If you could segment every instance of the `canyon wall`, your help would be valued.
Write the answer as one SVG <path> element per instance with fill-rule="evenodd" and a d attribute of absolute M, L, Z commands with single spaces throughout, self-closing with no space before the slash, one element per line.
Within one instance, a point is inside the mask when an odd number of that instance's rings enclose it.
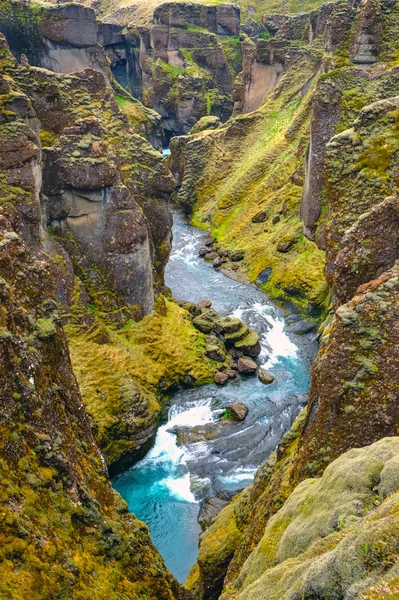
<path fill-rule="evenodd" d="M 98 20 L 93 9 L 79 4 L 40 5 L 4 0 L 0 3 L 0 31 L 6 35 L 12 51 L 19 61 L 23 54 L 32 65 L 63 73 L 80 71 L 88 67 L 101 71 L 107 81 L 113 82 L 116 90 L 121 94 L 121 103 L 131 95 L 144 103 L 147 109 L 137 102 L 135 108 L 142 122 L 142 130 L 159 149 L 160 137 L 153 131 L 157 117 L 150 109 L 154 109 L 161 117 L 161 123 L 168 139 L 176 134 L 187 133 L 200 117 L 212 114 L 224 121 L 231 115 L 233 82 L 236 75 L 241 68 L 240 21 L 240 10 L 233 5 L 204 6 L 200 4 L 180 3 L 163 4 L 154 10 L 151 21 L 138 27 L 133 21 L 127 28 L 113 19 Z"/>
<path fill-rule="evenodd" d="M 346 3 L 328 4 L 306 16 L 281 18 L 272 40 L 257 43 L 274 55 L 284 45 L 298 60 L 294 68 L 286 66 L 272 91 L 267 87 L 264 104 L 250 115 L 240 116 L 216 130 L 183 137 L 172 143 L 172 168 L 181 184 L 176 198 L 197 222 L 210 227 L 221 245 L 239 247 L 245 254 L 240 271 L 275 296 L 308 312 L 315 296 L 310 284 L 316 262 L 318 283 L 326 282 L 332 295 L 322 297 L 326 319 L 320 328 L 320 351 L 313 368 L 309 403 L 271 457 L 259 470 L 252 486 L 238 495 L 201 536 L 198 562 L 187 583 L 198 598 L 232 600 L 238 598 L 358 598 L 394 598 L 397 594 L 397 481 L 389 475 L 389 492 L 383 492 L 384 472 L 374 472 L 372 455 L 394 447 L 399 433 L 397 375 L 397 275 L 398 269 L 397 216 L 398 152 L 397 137 L 398 101 L 397 34 L 399 26 L 399 9 L 396 3 L 365 0 L 356 7 Z M 291 275 L 297 291 L 282 285 Z M 194 170 L 194 161 L 202 166 L 199 177 Z M 264 17 L 265 24 L 276 20 Z"/>
<path fill-rule="evenodd" d="M 1 431 L 0 435 L 1 507 L 0 595 L 5 598 L 106 597 L 184 599 L 185 593 L 167 571 L 160 556 L 152 545 L 147 528 L 128 513 L 126 505 L 111 487 L 105 462 L 95 440 L 95 427 L 84 406 L 70 360 L 67 338 L 62 327 L 76 278 L 82 274 L 80 288 L 85 299 L 83 269 L 87 268 L 87 282 L 94 281 L 89 273 L 98 273 L 97 290 L 101 293 L 101 280 L 108 284 L 122 265 L 137 269 L 137 251 L 141 260 L 146 257 L 146 276 L 152 279 L 153 265 L 151 254 L 156 252 L 148 222 L 136 203 L 140 197 L 119 180 L 121 169 L 107 153 L 106 126 L 100 118 L 83 114 L 97 103 L 100 113 L 107 106 L 110 118 L 120 119 L 123 131 L 124 116 L 120 114 L 101 73 L 87 70 L 69 79 L 44 71 L 18 67 L 7 47 L 4 37 L 0 35 L 0 136 L 1 142 L 0 263 L 1 267 L 0 352 L 1 389 L 0 394 Z M 136 293 L 137 310 L 145 312 L 154 304 L 154 291 L 143 285 L 137 292 L 128 286 L 114 290 L 114 305 L 103 306 L 113 320 L 124 299 Z M 139 234 L 121 240 L 121 246 L 112 247 L 114 218 L 136 221 Z M 102 250 L 93 251 L 88 223 L 85 236 L 69 219 L 82 219 L 82 211 L 95 230 L 109 240 Z M 51 211 L 60 208 L 56 218 L 61 228 L 57 241 L 48 235 L 54 221 Z M 85 144 L 73 155 L 65 156 L 65 145 L 76 143 L 78 134 Z M 151 147 L 131 133 L 131 143 L 152 155 Z M 64 248 L 81 246 L 80 264 Z M 162 167 L 153 155 L 153 165 L 162 181 Z M 169 177 L 164 171 L 163 180 L 167 190 Z M 123 211 L 117 210 L 117 202 L 124 202 Z M 157 202 L 155 191 L 147 200 Z M 53 139 L 53 150 L 49 151 L 48 140 Z"/>

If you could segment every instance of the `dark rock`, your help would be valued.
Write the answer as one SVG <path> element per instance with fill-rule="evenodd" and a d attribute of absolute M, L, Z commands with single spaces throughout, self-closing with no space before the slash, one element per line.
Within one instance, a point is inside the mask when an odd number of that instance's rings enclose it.
<path fill-rule="evenodd" d="M 227 377 L 231 378 L 231 379 L 236 377 L 237 375 L 237 371 L 233 369 L 228 369 L 224 372 L 229 376 Z"/>
<path fill-rule="evenodd" d="M 259 27 L 256 21 L 253 19 L 249 17 L 241 26 L 241 31 L 242 31 L 250 37 L 255 37 L 258 35 L 259 31 Z"/>
<path fill-rule="evenodd" d="M 257 365 L 253 359 L 247 356 L 241 356 L 238 360 L 238 371 L 241 373 L 247 374 L 254 373 L 257 369 Z"/>
<path fill-rule="evenodd" d="M 220 318 L 217 312 L 214 309 L 211 308 L 207 309 L 202 309 L 201 314 L 194 318 L 193 323 L 195 327 L 204 333 L 209 334 L 218 322 Z"/>
<path fill-rule="evenodd" d="M 295 242 L 295 240 L 288 240 L 286 241 L 282 241 L 277 244 L 277 251 L 281 253 L 287 253 L 293 246 Z"/>
<path fill-rule="evenodd" d="M 234 262 L 238 261 L 242 261 L 244 257 L 244 251 L 240 250 L 231 250 L 229 254 L 230 260 Z"/>
<path fill-rule="evenodd" d="M 234 420 L 241 421 L 245 420 L 246 417 L 249 411 L 248 407 L 243 403 L 241 402 L 234 402 L 226 407 L 226 409 L 231 415 Z"/>
<path fill-rule="evenodd" d="M 219 346 L 211 344 L 207 344 L 205 352 L 207 356 L 211 359 L 219 362 L 223 362 L 225 357 L 225 355 L 223 351 Z"/>
<path fill-rule="evenodd" d="M 208 261 L 213 261 L 220 258 L 218 252 L 216 251 L 209 251 L 204 257 L 205 260 Z"/>
<path fill-rule="evenodd" d="M 224 262 L 222 258 L 219 255 L 213 262 L 213 268 L 217 269 L 221 267 L 222 266 Z"/>
<path fill-rule="evenodd" d="M 202 299 L 204 300 L 200 300 L 197 304 L 197 307 L 200 309 L 206 309 L 211 307 L 212 306 L 212 302 L 210 300 Z"/>
<path fill-rule="evenodd" d="M 209 248 L 205 246 L 201 246 L 198 253 L 200 257 L 205 257 L 209 252 Z"/>
<path fill-rule="evenodd" d="M 238 341 L 234 343 L 235 348 L 241 351 L 245 354 L 251 356 L 258 356 L 261 351 L 261 347 L 259 341 L 259 337 L 257 333 L 249 329 L 249 333 L 245 337 Z"/>
<path fill-rule="evenodd" d="M 229 349 L 229 353 L 234 359 L 238 359 L 243 356 L 243 353 L 235 348 L 234 347 Z"/>
<path fill-rule="evenodd" d="M 262 210 L 252 217 L 251 221 L 253 222 L 251 223 L 260 223 L 265 222 L 268 218 L 268 211 L 266 210 Z"/>
<path fill-rule="evenodd" d="M 237 318 L 228 317 L 224 317 L 220 322 L 221 327 L 224 334 L 229 334 L 237 332 L 242 328 L 243 324 L 241 320 Z"/>
<path fill-rule="evenodd" d="M 204 241 L 204 245 L 207 246 L 211 246 L 216 242 L 216 238 L 213 236 L 208 236 Z"/>
<path fill-rule="evenodd" d="M 198 521 L 202 529 L 204 530 L 211 525 L 215 518 L 219 513 L 228 503 L 228 501 L 216 497 L 205 500 L 201 506 L 198 518 Z"/>
<path fill-rule="evenodd" d="M 280 222 L 281 218 L 280 215 L 275 215 L 277 216 L 274 216 L 272 220 L 272 224 L 274 225 Z"/>
<path fill-rule="evenodd" d="M 266 268 L 259 274 L 256 280 L 256 283 L 259 284 L 266 284 L 269 280 L 272 273 L 272 268 Z"/>

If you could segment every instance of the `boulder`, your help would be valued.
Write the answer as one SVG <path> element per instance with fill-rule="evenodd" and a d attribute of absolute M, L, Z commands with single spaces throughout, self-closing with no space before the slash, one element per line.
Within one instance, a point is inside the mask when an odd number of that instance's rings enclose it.
<path fill-rule="evenodd" d="M 226 333 L 224 334 L 226 347 L 228 347 L 235 346 L 238 341 L 246 337 L 247 335 L 250 331 L 248 327 L 243 323 L 241 323 L 241 325 L 239 329 L 230 333 Z"/>
<path fill-rule="evenodd" d="M 197 307 L 200 309 L 206 309 L 211 307 L 212 306 L 212 302 L 210 300 L 202 299 L 204 300 L 200 300 L 197 304 Z"/>
<path fill-rule="evenodd" d="M 277 244 L 277 251 L 281 253 L 286 253 L 291 249 L 295 242 L 294 240 L 288 240 L 286 241 L 282 241 Z"/>
<path fill-rule="evenodd" d="M 214 251 L 209 251 L 204 257 L 204 259 L 208 261 L 212 261 L 218 258 L 219 258 L 219 256 L 218 252 Z"/>
<path fill-rule="evenodd" d="M 246 417 L 249 411 L 248 407 L 243 403 L 241 402 L 234 402 L 226 407 L 226 409 L 231 415 L 234 420 L 241 421 L 245 420 Z"/>
<path fill-rule="evenodd" d="M 259 341 L 259 337 L 257 333 L 250 330 L 248 334 L 242 339 L 238 341 L 234 344 L 235 348 L 241 351 L 245 354 L 252 356 L 258 356 L 261 351 L 261 347 Z"/>
<path fill-rule="evenodd" d="M 268 217 L 268 211 L 266 210 L 262 210 L 254 215 L 251 220 L 253 224 L 254 223 L 261 223 L 266 221 Z"/>
<path fill-rule="evenodd" d="M 243 324 L 241 320 L 237 318 L 226 317 L 220 321 L 220 324 L 224 333 L 227 334 L 235 333 L 236 332 L 241 328 Z"/>
<path fill-rule="evenodd" d="M 269 384 L 273 383 L 274 379 L 275 379 L 273 375 L 265 370 L 261 368 L 259 369 L 258 370 L 258 379 L 264 384 Z"/>
<path fill-rule="evenodd" d="M 257 369 L 257 365 L 255 361 L 251 358 L 247 356 L 241 356 L 238 360 L 238 369 L 239 373 L 247 374 L 254 373 Z"/>
<path fill-rule="evenodd" d="M 206 347 L 205 353 L 207 357 L 211 359 L 216 361 L 223 362 L 225 356 L 223 350 L 217 345 L 211 344 L 207 344 Z"/>
<path fill-rule="evenodd" d="M 204 245 L 206 246 L 210 246 L 214 244 L 216 242 L 216 238 L 213 236 L 208 236 L 204 241 Z"/>
<path fill-rule="evenodd" d="M 222 123 L 218 117 L 213 115 L 211 115 L 200 118 L 191 130 L 190 133 L 191 134 L 199 133 L 205 130 L 216 129 L 221 126 Z"/>
<path fill-rule="evenodd" d="M 209 248 L 205 246 L 201 246 L 198 252 L 198 253 L 200 257 L 205 257 L 207 253 L 208 255 L 209 249 Z"/>
<path fill-rule="evenodd" d="M 228 374 L 225 372 L 219 371 L 215 373 L 214 380 L 216 384 L 221 385 L 225 384 L 229 378 Z"/>
<path fill-rule="evenodd" d="M 212 330 L 217 324 L 220 318 L 216 311 L 211 308 L 207 309 L 203 309 L 200 315 L 194 318 L 193 323 L 195 327 L 204 333 L 209 334 Z"/>
<path fill-rule="evenodd" d="M 232 369 L 228 369 L 224 372 L 228 375 L 229 378 L 235 378 L 237 376 L 237 372 L 236 370 L 231 368 Z"/>

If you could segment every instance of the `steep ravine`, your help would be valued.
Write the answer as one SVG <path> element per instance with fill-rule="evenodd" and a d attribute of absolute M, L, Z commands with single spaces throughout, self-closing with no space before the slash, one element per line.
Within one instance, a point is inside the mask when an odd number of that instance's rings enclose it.
<path fill-rule="evenodd" d="M 166 282 L 175 297 L 197 302 L 205 298 L 211 300 L 215 309 L 222 315 L 237 316 L 260 335 L 262 350 L 258 362 L 275 376 L 274 382 L 267 386 L 261 383 L 255 375 L 236 377 L 223 387 L 213 384 L 190 390 L 181 390 L 171 395 L 168 421 L 158 432 L 154 447 L 142 461 L 114 480 L 114 486 L 128 503 L 130 510 L 149 525 L 153 540 L 172 572 L 183 583 L 197 556 L 198 536 L 200 529 L 196 524 L 200 502 L 216 498 L 226 501 L 239 490 L 250 484 L 257 469 L 268 457 L 304 405 L 309 384 L 310 361 L 317 351 L 314 332 L 300 336 L 291 332 L 298 327 L 299 315 L 291 315 L 286 322 L 283 314 L 260 290 L 228 278 L 197 256 L 206 234 L 190 225 L 180 212 L 174 211 L 172 254 L 166 269 Z M 219 419 L 227 405 L 242 401 L 249 407 L 249 414 L 241 424 Z"/>
<path fill-rule="evenodd" d="M 0 0 L 0 31 L 5 33 L 13 53 L 0 35 L 0 600 L 325 600 L 399 600 L 399 198 L 399 3 L 394 0 L 254 0 L 239 0 L 241 15 L 234 4 L 171 2 L 154 7 L 151 0 L 136 0 L 126 9 L 116 0 L 45 3 Z M 294 332 L 305 329 L 296 316 L 283 319 L 258 288 L 278 303 L 292 307 L 318 325 L 319 353 L 311 368 L 308 402 L 299 413 L 307 386 L 307 349 Z M 268 386 L 255 377 L 237 377 L 240 348 L 259 358 L 276 377 Z M 120 473 L 142 457 L 156 438 L 147 456 L 121 476 L 132 508 L 147 521 L 170 569 L 151 540 L 147 527 L 133 515 L 111 484 L 109 473 Z M 171 197 L 213 238 L 202 249 L 203 234 L 176 215 L 172 258 Z M 232 398 L 249 404 L 246 420 L 234 423 L 225 408 Z M 223 317 L 197 300 L 208 296 L 221 314 L 240 315 L 261 337 L 238 319 Z M 157 150 L 174 133 L 186 134 L 171 140 L 172 156 L 164 160 Z M 118 86 L 115 77 L 139 98 L 160 111 L 160 116 Z M 197 556 L 184 588 L 172 574 L 182 581 Z"/>

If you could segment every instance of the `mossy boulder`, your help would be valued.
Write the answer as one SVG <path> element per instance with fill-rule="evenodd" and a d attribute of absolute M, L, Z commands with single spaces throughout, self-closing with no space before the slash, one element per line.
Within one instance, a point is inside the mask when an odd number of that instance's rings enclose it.
<path fill-rule="evenodd" d="M 246 598 L 254 600 L 266 595 L 272 600 L 282 600 L 316 593 L 320 596 L 333 597 L 337 590 L 343 596 L 350 590 L 356 590 L 358 597 L 367 597 L 368 590 L 376 589 L 384 580 L 386 589 L 390 590 L 391 580 L 390 566 L 383 575 L 377 565 L 385 560 L 394 549 L 399 524 L 397 511 L 398 505 L 397 481 L 385 492 L 384 487 L 397 460 L 399 438 L 386 438 L 366 448 L 352 450 L 344 454 L 328 467 L 321 478 L 305 480 L 294 490 L 282 508 L 268 522 L 262 539 L 248 559 L 235 586 L 229 586 L 221 597 L 225 599 Z"/>

